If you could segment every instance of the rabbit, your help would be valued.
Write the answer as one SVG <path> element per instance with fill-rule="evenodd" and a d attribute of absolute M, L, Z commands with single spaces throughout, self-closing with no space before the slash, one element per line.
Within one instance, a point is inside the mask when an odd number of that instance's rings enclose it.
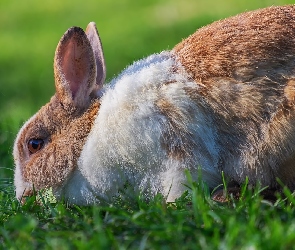
<path fill-rule="evenodd" d="M 193 180 L 201 179 L 212 190 L 223 182 L 222 171 L 227 181 L 241 185 L 247 177 L 250 185 L 258 184 L 277 190 L 281 187 L 276 178 L 292 190 L 295 186 L 295 4 L 286 6 L 271 7 L 243 13 L 211 24 L 201 28 L 170 50 L 154 54 L 135 62 L 105 85 L 106 69 L 102 45 L 95 23 L 89 23 L 85 32 L 81 28 L 73 27 L 67 30 L 57 45 L 54 59 L 55 93 L 48 103 L 23 125 L 16 138 L 13 152 L 15 164 L 14 181 L 16 196 L 19 200 L 39 190 L 51 188 L 57 199 L 65 199 L 69 204 L 88 205 L 110 202 L 125 186 L 130 186 L 134 194 L 140 194 L 147 198 L 161 193 L 168 203 L 176 200 L 187 188 L 186 172 L 190 173 Z"/>

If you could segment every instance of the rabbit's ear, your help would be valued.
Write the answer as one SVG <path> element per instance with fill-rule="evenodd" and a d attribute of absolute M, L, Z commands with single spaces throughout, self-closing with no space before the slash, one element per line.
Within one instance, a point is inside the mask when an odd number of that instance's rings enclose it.
<path fill-rule="evenodd" d="M 86 34 L 89 40 L 93 50 L 96 63 L 97 74 L 96 79 L 96 85 L 97 83 L 99 89 L 101 88 L 104 83 L 106 75 L 106 68 L 104 58 L 103 50 L 101 41 L 97 30 L 96 25 L 94 22 L 90 22 L 87 27 L 86 30 Z"/>
<path fill-rule="evenodd" d="M 54 64 L 55 82 L 57 98 L 65 105 L 70 104 L 74 104 L 77 108 L 82 109 L 87 108 L 91 101 L 91 93 L 96 87 L 96 64 L 93 51 L 90 43 L 84 31 L 81 28 L 73 27 L 68 29 L 59 42 L 55 54 Z"/>

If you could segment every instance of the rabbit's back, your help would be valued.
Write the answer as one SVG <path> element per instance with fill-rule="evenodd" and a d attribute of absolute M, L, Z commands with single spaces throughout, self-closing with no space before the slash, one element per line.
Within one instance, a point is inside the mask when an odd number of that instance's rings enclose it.
<path fill-rule="evenodd" d="M 221 77 L 231 77 L 238 81 L 248 82 L 257 77 L 262 77 L 266 76 L 272 79 L 281 80 L 283 76 L 290 74 L 294 67 L 295 35 L 295 5 L 290 6 L 272 7 L 245 13 L 213 23 L 200 29 L 177 45 L 175 46 L 174 50 L 182 64 L 196 81 L 206 83 L 209 79 Z"/>
<path fill-rule="evenodd" d="M 294 119 L 295 75 L 295 5 L 272 7 L 238 15 L 234 17 L 219 21 L 200 29 L 195 33 L 177 45 L 174 49 L 175 54 L 190 76 L 201 87 L 197 92 L 188 88 L 187 92 L 197 103 L 201 99 L 208 112 L 214 114 L 215 124 L 218 124 L 219 134 L 218 139 L 221 150 L 219 168 L 225 171 L 227 175 L 240 182 L 248 175 L 253 184 L 259 179 L 264 185 L 276 186 L 276 177 L 280 178 L 293 187 L 295 172 L 294 154 L 295 136 Z"/>

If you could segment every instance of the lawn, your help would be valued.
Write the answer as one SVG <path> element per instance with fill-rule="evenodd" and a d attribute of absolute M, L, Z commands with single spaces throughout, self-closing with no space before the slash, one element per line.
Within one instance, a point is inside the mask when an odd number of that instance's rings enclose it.
<path fill-rule="evenodd" d="M 278 201 L 273 204 L 263 200 L 259 194 L 259 188 L 253 195 L 246 187 L 244 195 L 240 200 L 221 204 L 211 201 L 209 192 L 192 182 L 190 194 L 185 194 L 176 203 L 166 204 L 161 196 L 147 203 L 139 197 L 119 198 L 108 206 L 100 207 L 69 207 L 63 202 L 54 202 L 43 199 L 37 204 L 34 196 L 22 206 L 15 200 L 12 181 L 13 173 L 12 144 L 20 125 L 47 102 L 54 92 L 53 59 L 55 48 L 62 34 L 71 26 L 85 27 L 91 20 L 96 22 L 103 44 L 107 67 L 107 82 L 133 61 L 153 53 L 169 49 L 200 27 L 217 20 L 245 11 L 273 5 L 284 5 L 293 1 L 265 0 L 261 1 L 253 0 L 244 1 L 228 0 L 219 1 L 207 0 L 160 0 L 138 1 L 124 0 L 115 2 L 104 0 L 66 1 L 50 0 L 41 2 L 36 0 L 17 1 L 0 0 L 0 105 L 1 109 L 0 116 L 0 249 L 88 249 L 92 248 L 103 249 L 286 249 L 295 248 L 295 201 L 289 191 L 285 190 L 286 199 L 281 199 L 278 195 Z"/>

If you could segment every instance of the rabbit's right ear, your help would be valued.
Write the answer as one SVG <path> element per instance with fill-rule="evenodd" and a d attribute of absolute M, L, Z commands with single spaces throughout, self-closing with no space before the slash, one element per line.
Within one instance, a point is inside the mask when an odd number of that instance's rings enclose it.
<path fill-rule="evenodd" d="M 97 74 L 96 79 L 96 83 L 98 87 L 98 89 L 100 89 L 104 83 L 106 76 L 106 68 L 104 58 L 103 50 L 101 41 L 97 30 L 96 25 L 94 22 L 90 22 L 87 27 L 85 32 L 89 40 L 93 50 L 96 63 Z"/>
<path fill-rule="evenodd" d="M 81 28 L 73 27 L 68 29 L 59 42 L 55 53 L 54 66 L 56 93 L 58 99 L 66 106 L 74 106 L 79 109 L 83 109 L 89 106 L 92 97 L 91 96 L 92 92 L 96 90 L 96 64 L 93 50 L 85 32 Z"/>

